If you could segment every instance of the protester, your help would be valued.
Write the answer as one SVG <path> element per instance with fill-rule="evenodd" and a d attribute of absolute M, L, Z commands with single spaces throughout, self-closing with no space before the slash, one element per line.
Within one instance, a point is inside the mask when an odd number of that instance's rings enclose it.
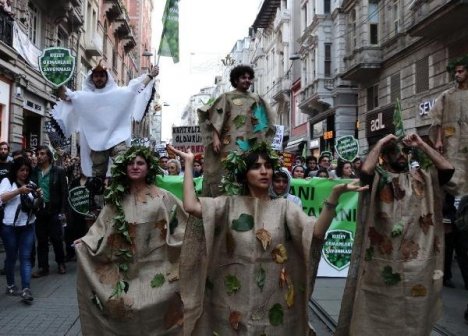
<path fill-rule="evenodd" d="M 194 160 L 193 167 L 193 176 L 196 177 L 202 177 L 203 175 L 203 169 L 202 162 L 199 160 Z"/>
<path fill-rule="evenodd" d="M 329 178 L 329 173 L 327 169 L 323 168 L 319 169 L 316 173 L 316 176 L 313 177 L 322 178 Z"/>
<path fill-rule="evenodd" d="M 271 199 L 268 192 L 272 180 L 273 168 L 277 168 L 278 158 L 270 146 L 263 142 L 255 145 L 243 155 L 232 153 L 231 159 L 224 162 L 227 172 L 224 182 L 226 190 L 238 185 L 242 192 L 242 196 L 223 196 L 215 198 L 196 197 L 192 177 L 193 154 L 181 152 L 170 146 L 168 148 L 186 160 L 187 169 L 184 179 L 184 207 L 188 213 L 203 220 L 188 223 L 181 254 L 181 293 L 184 304 L 184 335 L 229 335 L 235 333 L 250 335 L 306 335 L 308 329 L 308 302 L 312 290 L 325 233 L 332 220 L 339 197 L 343 192 L 363 189 L 353 184 L 341 184 L 334 187 L 317 220 L 306 215 L 301 208 L 284 198 Z"/>
<path fill-rule="evenodd" d="M 224 93 L 216 99 L 212 105 L 207 105 L 199 109 L 198 113 L 200 127 L 205 148 L 204 159 L 204 175 L 202 192 L 203 196 L 217 196 L 223 194 L 219 187 L 224 173 L 221 161 L 225 156 L 234 151 L 248 151 L 255 142 L 266 140 L 271 141 L 275 134 L 275 116 L 266 102 L 258 95 L 249 91 L 254 78 L 254 70 L 248 65 L 237 65 L 230 71 L 230 81 L 235 90 Z"/>
<path fill-rule="evenodd" d="M 297 165 L 293 167 L 291 173 L 293 178 L 304 179 L 305 177 L 305 170 L 304 166 L 300 165 Z"/>
<path fill-rule="evenodd" d="M 337 168 L 336 168 L 335 172 L 338 178 L 356 178 L 356 176 L 353 171 L 351 162 L 342 160 L 338 160 Z"/>
<path fill-rule="evenodd" d="M 280 198 L 285 198 L 294 203 L 298 205 L 302 208 L 302 202 L 300 198 L 296 196 L 289 193 L 291 180 L 291 176 L 288 170 L 284 168 L 280 168 L 274 172 L 272 178 L 272 183 L 269 190 L 270 197 L 273 199 Z"/>
<path fill-rule="evenodd" d="M 179 176 L 181 172 L 181 164 L 179 160 L 175 159 L 169 159 L 167 163 L 167 167 L 168 175 L 177 176 Z"/>
<path fill-rule="evenodd" d="M 187 218 L 179 200 L 169 192 L 154 186 L 156 175 L 160 172 L 157 160 L 149 149 L 142 147 L 132 147 L 118 158 L 112 172 L 112 178 L 106 194 L 106 203 L 97 220 L 84 237 L 76 242 L 78 259 L 77 286 L 82 335 L 178 335 L 182 334 L 183 312 L 179 286 L 178 260 Z"/>
<path fill-rule="evenodd" d="M 306 167 L 305 176 L 308 177 L 313 177 L 317 171 L 318 169 L 317 158 L 313 156 L 308 156 L 306 159 Z"/>
<path fill-rule="evenodd" d="M 354 174 L 357 178 L 358 176 L 359 178 L 361 169 L 362 163 L 362 159 L 360 157 L 356 157 L 352 162 L 352 167 Z"/>
<path fill-rule="evenodd" d="M 164 175 L 168 175 L 167 163 L 168 163 L 169 158 L 166 156 L 164 155 L 159 158 L 159 164 L 162 171 Z"/>
<path fill-rule="evenodd" d="M 12 164 L 9 160 L 9 154 L 10 148 L 8 143 L 6 142 L 0 142 L 0 181 L 4 180 L 2 179 L 6 177 L 7 177 L 10 170 Z M 4 211 L 3 207 L 0 206 L 0 221 L 3 220 Z M 5 275 L 4 265 L 3 264 L 1 270 L 0 268 L 0 273 L 1 275 Z"/>
<path fill-rule="evenodd" d="M 14 161 L 7 177 L 2 180 L 0 184 L 0 197 L 1 203 L 5 205 L 4 212 L 4 216 L 1 229 L 1 235 L 6 254 L 5 269 L 7 284 L 6 294 L 15 296 L 20 294 L 22 302 L 29 304 L 34 300 L 30 289 L 31 271 L 31 253 L 34 247 L 34 226 L 35 218 L 34 211 L 40 207 L 42 201 L 41 196 L 41 189 L 36 188 L 30 181 L 31 167 L 30 162 L 26 158 L 20 157 Z M 20 273 L 21 277 L 22 291 L 18 291 L 15 282 L 15 267 L 18 256 L 20 260 Z"/>
<path fill-rule="evenodd" d="M 362 167 L 361 176 L 362 183 L 372 182 L 371 191 L 363 195 L 360 204 L 350 269 L 345 289 L 336 336 L 369 335 L 430 335 L 434 324 L 440 316 L 441 310 L 440 292 L 442 287 L 443 269 L 443 245 L 444 233 L 442 222 L 440 191 L 439 185 L 447 184 L 453 173 L 453 165 L 427 144 L 416 134 L 406 135 L 400 143 L 395 135 L 389 134 L 378 141 L 369 153 Z M 438 172 L 424 169 L 408 170 L 410 155 L 414 155 L 413 151 L 422 151 L 430 159 Z M 378 166 L 379 156 L 382 164 Z"/>

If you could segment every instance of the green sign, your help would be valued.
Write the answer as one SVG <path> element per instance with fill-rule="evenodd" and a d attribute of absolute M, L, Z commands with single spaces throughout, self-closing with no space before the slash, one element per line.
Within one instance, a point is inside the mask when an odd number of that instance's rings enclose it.
<path fill-rule="evenodd" d="M 329 230 L 327 232 L 325 240 L 322 251 L 322 255 L 327 263 L 336 270 L 340 271 L 344 269 L 349 266 L 351 258 L 353 242 L 353 233 L 347 230 Z"/>
<path fill-rule="evenodd" d="M 357 139 L 350 135 L 346 136 L 344 136 L 337 139 L 336 141 L 335 148 L 337 153 L 340 158 L 346 161 L 352 161 L 358 156 L 359 150 L 359 144 Z"/>
<path fill-rule="evenodd" d="M 73 75 L 75 68 L 75 57 L 71 55 L 71 53 L 69 49 L 58 47 L 44 49 L 42 54 L 39 58 L 39 65 L 42 76 L 51 84 L 56 87 L 59 87 L 68 82 Z"/>
<path fill-rule="evenodd" d="M 88 189 L 84 186 L 80 186 L 70 189 L 68 197 L 68 201 L 71 207 L 75 212 L 83 215 L 88 215 L 90 208 L 90 193 Z"/>

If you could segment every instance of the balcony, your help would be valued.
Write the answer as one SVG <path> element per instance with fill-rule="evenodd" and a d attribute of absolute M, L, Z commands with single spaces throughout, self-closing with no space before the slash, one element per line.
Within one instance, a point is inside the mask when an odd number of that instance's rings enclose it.
<path fill-rule="evenodd" d="M 277 10 L 273 24 L 274 31 L 275 30 L 277 30 L 281 28 L 281 25 L 286 23 L 289 22 L 291 17 L 290 12 L 288 9 L 283 9 L 282 11 L 279 7 Z"/>
<path fill-rule="evenodd" d="M 131 34 L 131 28 L 129 24 L 129 20 L 122 18 L 116 18 L 113 24 L 114 32 L 115 35 L 122 39 L 127 37 L 127 36 Z"/>
<path fill-rule="evenodd" d="M 124 46 L 124 51 L 127 53 L 131 50 L 136 46 L 136 41 L 134 36 L 132 32 L 131 34 L 130 34 L 123 38 L 122 42 Z"/>
<path fill-rule="evenodd" d="M 312 117 L 316 115 L 329 109 L 333 105 L 333 101 L 332 92 L 327 88 L 330 81 L 330 78 L 320 78 L 322 79 L 317 79 L 308 85 L 302 90 L 300 94 L 301 98 L 300 100 L 299 107 L 303 113 L 309 114 Z"/>
<path fill-rule="evenodd" d="M 88 56 L 102 56 L 103 54 L 103 29 L 101 25 L 98 25 L 97 31 L 93 33 L 87 33 L 85 39 L 85 43 L 84 45 L 85 51 Z"/>
<path fill-rule="evenodd" d="M 382 52 L 380 47 L 372 47 L 368 46 L 363 48 L 355 49 L 351 55 L 344 58 L 346 71 L 341 77 L 346 80 L 351 80 L 359 82 L 365 81 L 378 75 L 381 69 L 382 65 Z"/>
<path fill-rule="evenodd" d="M 123 14 L 123 6 L 120 0 L 104 0 L 104 11 L 109 21 L 112 22 Z"/>
<path fill-rule="evenodd" d="M 281 0 L 263 0 L 260 9 L 256 18 L 252 26 L 254 29 L 261 28 L 268 28 L 270 24 L 274 20 L 276 13 L 277 9 L 281 6 Z"/>
<path fill-rule="evenodd" d="M 466 24 L 468 21 L 468 0 L 441 0 L 437 1 L 415 0 L 410 6 L 412 23 L 408 30 L 409 36 L 417 36 L 438 39 L 442 39 L 449 35 L 455 34 L 461 30 L 466 28 Z"/>
<path fill-rule="evenodd" d="M 12 47 L 13 33 L 13 19 L 6 13 L 2 10 L 0 10 L 0 41 L 5 42 L 8 46 Z"/>
<path fill-rule="evenodd" d="M 272 97 L 275 101 L 279 102 L 289 100 L 289 96 L 291 87 L 291 80 L 288 78 L 284 78 L 284 77 L 278 79 L 274 88 L 272 91 Z"/>

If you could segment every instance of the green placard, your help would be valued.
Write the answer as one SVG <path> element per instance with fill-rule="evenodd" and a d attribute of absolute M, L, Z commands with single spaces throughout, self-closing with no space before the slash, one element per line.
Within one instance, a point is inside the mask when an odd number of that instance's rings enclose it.
<path fill-rule="evenodd" d="M 346 161 L 352 161 L 358 156 L 359 150 L 359 144 L 357 139 L 350 135 L 346 136 L 343 136 L 336 140 L 335 149 L 337 153 L 340 158 Z"/>
<path fill-rule="evenodd" d="M 90 193 L 88 189 L 84 186 L 80 186 L 70 189 L 68 197 L 68 201 L 71 207 L 75 212 L 83 215 L 88 215 L 90 208 Z"/>
<path fill-rule="evenodd" d="M 69 49 L 58 47 L 44 49 L 42 54 L 39 58 L 39 65 L 42 76 L 51 84 L 55 87 L 59 87 L 69 81 L 73 75 L 75 68 L 75 57 L 71 55 L 71 51 Z"/>

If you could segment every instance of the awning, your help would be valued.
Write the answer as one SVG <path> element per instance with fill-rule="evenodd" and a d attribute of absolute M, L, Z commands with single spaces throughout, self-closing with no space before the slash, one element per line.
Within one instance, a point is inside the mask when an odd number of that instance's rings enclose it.
<path fill-rule="evenodd" d="M 299 150 L 299 146 L 301 143 L 306 141 L 306 139 L 304 138 L 298 138 L 300 139 L 296 139 L 289 141 L 285 149 L 285 151 L 295 151 Z"/>

